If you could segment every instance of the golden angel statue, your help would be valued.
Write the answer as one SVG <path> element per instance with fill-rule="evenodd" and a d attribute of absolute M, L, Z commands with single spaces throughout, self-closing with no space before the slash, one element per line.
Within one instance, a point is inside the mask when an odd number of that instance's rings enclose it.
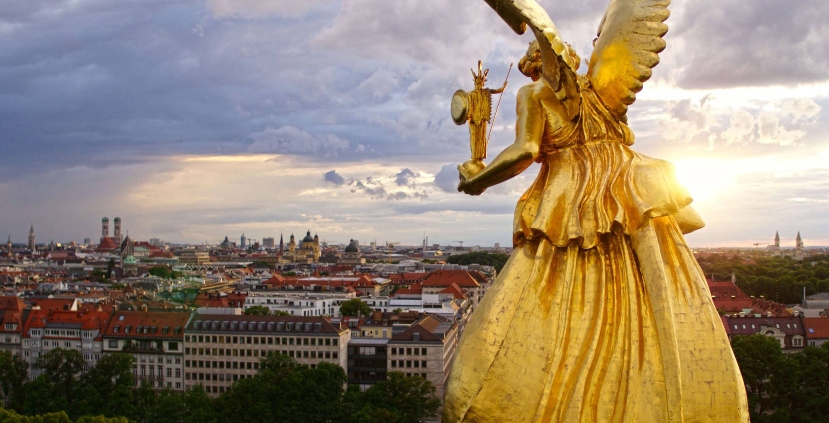
<path fill-rule="evenodd" d="M 585 75 L 576 74 L 581 61 L 569 45 L 563 42 L 546 12 L 534 0 L 485 0 L 519 35 L 529 26 L 536 36 L 518 68 L 533 81 L 518 90 L 515 142 L 479 171 L 461 173 L 460 190 L 473 196 L 522 172 L 534 162 L 542 164 L 536 180 L 518 201 L 514 218 L 514 253 L 470 319 L 461 338 L 446 390 L 443 422 L 748 422 L 748 410 L 743 380 L 703 275 L 682 235 L 704 226 L 690 206 L 692 199 L 675 178 L 671 164 L 631 151 L 634 140 L 625 115 L 664 49 L 669 0 L 610 0 Z"/>
<path fill-rule="evenodd" d="M 502 94 L 507 85 L 506 80 L 502 87 L 497 89 L 485 88 L 489 69 L 484 70 L 482 61 L 478 60 L 478 73 L 472 72 L 475 90 L 468 92 L 457 90 L 453 96 L 451 107 L 453 120 L 459 125 L 469 122 L 471 159 L 458 167 L 465 172 L 478 172 L 484 165 L 483 160 L 486 156 L 488 141 L 487 126 L 492 116 L 492 94 Z"/>

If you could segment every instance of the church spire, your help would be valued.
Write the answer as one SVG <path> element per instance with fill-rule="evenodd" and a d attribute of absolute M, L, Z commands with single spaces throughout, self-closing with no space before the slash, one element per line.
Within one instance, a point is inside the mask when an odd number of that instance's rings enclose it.
<path fill-rule="evenodd" d="M 34 252 L 35 250 L 35 235 L 33 227 L 33 224 L 31 224 L 28 239 L 28 247 L 30 251 Z"/>
<path fill-rule="evenodd" d="M 776 231 L 776 233 L 774 239 L 774 243 L 775 247 L 780 247 L 780 242 L 779 231 Z"/>

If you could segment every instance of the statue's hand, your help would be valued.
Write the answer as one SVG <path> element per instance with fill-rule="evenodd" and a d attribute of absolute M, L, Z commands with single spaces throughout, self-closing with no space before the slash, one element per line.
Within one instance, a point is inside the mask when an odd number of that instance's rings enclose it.
<path fill-rule="evenodd" d="M 470 163 L 471 161 L 458 166 L 459 176 L 460 181 L 458 187 L 458 191 L 471 195 L 479 195 L 485 191 L 485 188 L 478 188 L 474 181 L 474 176 L 482 170 L 486 166 L 481 162 L 480 164 L 476 163 Z"/>

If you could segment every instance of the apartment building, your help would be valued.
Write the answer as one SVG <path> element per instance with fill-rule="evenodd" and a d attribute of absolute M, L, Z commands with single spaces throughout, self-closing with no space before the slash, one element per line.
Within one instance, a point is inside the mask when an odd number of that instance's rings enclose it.
<path fill-rule="evenodd" d="M 41 374 L 41 369 L 36 366 L 37 358 L 46 353 L 57 348 L 80 351 L 86 364 L 87 368 L 94 366 L 101 357 L 102 353 L 102 335 L 109 322 L 112 312 L 103 310 L 100 306 L 83 305 L 74 310 L 68 309 L 61 309 L 34 307 L 30 310 L 23 327 L 21 350 L 23 359 L 30 364 L 29 375 L 32 380 Z"/>
<path fill-rule="evenodd" d="M 23 314 L 25 307 L 24 301 L 15 296 L 2 296 L 0 299 L 0 351 L 8 351 L 13 354 L 21 354 L 21 336 L 23 329 Z"/>
<path fill-rule="evenodd" d="M 103 353 L 127 353 L 133 355 L 135 359 L 133 370 L 136 386 L 145 383 L 156 389 L 168 388 L 178 390 L 184 390 L 184 330 L 192 315 L 186 312 L 116 311 L 103 335 Z"/>
<path fill-rule="evenodd" d="M 391 338 L 386 346 L 388 350 L 388 371 L 395 371 L 404 373 L 409 376 L 416 375 L 422 376 L 431 382 L 436 388 L 436 395 L 441 399 L 444 394 L 444 388 L 447 381 L 456 350 L 458 338 L 458 322 L 452 321 L 436 315 L 425 315 L 401 333 L 396 334 Z"/>
<path fill-rule="evenodd" d="M 322 361 L 338 364 L 347 371 L 347 347 L 351 332 L 348 328 L 333 325 L 323 317 L 291 316 L 198 315 L 186 326 L 184 341 L 184 363 L 185 389 L 191 389 L 201 383 L 209 394 L 217 395 L 229 389 L 236 380 L 253 377 L 259 369 L 259 360 L 272 352 L 281 353 L 293 358 L 301 365 L 315 366 Z"/>

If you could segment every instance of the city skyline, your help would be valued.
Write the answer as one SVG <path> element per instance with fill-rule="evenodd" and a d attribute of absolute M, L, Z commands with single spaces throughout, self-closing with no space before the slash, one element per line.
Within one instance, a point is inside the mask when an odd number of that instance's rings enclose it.
<path fill-rule="evenodd" d="M 419 1 L 319 0 L 298 3 L 218 0 L 165 2 L 159 0 L 113 4 L 95 0 L 9 3 L 0 19 L 0 146 L 7 161 L 0 171 L 0 235 L 24 244 L 32 223 L 39 243 L 97 240 L 101 216 L 124 218 L 124 232 L 138 239 L 160 238 L 175 243 L 219 242 L 224 238 L 302 235 L 309 229 L 328 242 L 347 244 L 349 239 L 419 245 L 425 230 L 431 244 L 510 245 L 514 204 L 535 177 L 538 167 L 475 198 L 458 194 L 456 165 L 468 159 L 468 128 L 455 126 L 449 115 L 449 101 L 456 88 L 471 89 L 469 70 L 480 58 L 490 70 L 490 86 L 501 85 L 510 62 L 517 63 L 532 35 L 516 38 L 483 1 L 436 0 L 425 9 Z M 630 124 L 637 138 L 634 150 L 673 162 L 708 227 L 686 237 L 692 247 L 746 246 L 771 242 L 776 230 L 787 247 L 799 230 L 807 246 L 829 245 L 828 120 L 827 116 L 829 45 L 829 3 L 805 0 L 796 7 L 782 0 L 750 2 L 705 0 L 673 5 L 662 61 L 630 110 Z M 605 0 L 572 3 L 540 1 L 586 63 Z M 512 71 L 492 133 L 490 158 L 512 141 L 515 91 L 530 80 Z"/>

